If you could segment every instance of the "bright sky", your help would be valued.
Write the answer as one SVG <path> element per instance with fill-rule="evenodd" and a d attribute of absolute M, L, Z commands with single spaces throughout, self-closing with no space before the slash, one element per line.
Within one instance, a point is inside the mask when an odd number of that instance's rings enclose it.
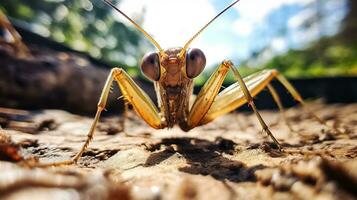
<path fill-rule="evenodd" d="M 317 0 L 242 0 L 213 23 L 192 43 L 191 47 L 197 47 L 203 50 L 206 55 L 208 65 L 216 64 L 225 59 L 231 59 L 235 61 L 245 59 L 249 57 L 251 53 L 269 45 L 271 47 L 273 54 L 283 52 L 292 47 L 300 47 L 321 35 L 334 34 L 338 29 L 338 23 L 344 15 L 346 10 L 344 0 L 322 0 L 330 2 L 324 6 L 324 12 L 328 14 L 322 28 L 313 27 L 304 31 L 300 30 L 299 26 L 313 16 L 314 10 L 307 9 L 307 5 L 315 2 Z M 183 46 L 189 38 L 220 11 L 233 1 L 230 0 L 127 0 L 121 0 L 119 8 L 136 20 L 142 20 L 144 29 L 153 36 L 158 43 L 164 48 Z M 130 23 L 117 13 L 116 16 L 117 19 L 129 25 Z"/>

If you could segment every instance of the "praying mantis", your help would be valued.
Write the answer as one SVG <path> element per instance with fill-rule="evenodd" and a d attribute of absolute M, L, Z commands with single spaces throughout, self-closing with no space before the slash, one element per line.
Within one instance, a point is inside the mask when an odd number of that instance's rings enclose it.
<path fill-rule="evenodd" d="M 153 81 L 158 100 L 158 108 L 148 96 L 133 80 L 122 68 L 113 68 L 110 72 L 103 89 L 97 107 L 97 111 L 87 135 L 87 139 L 78 153 L 70 160 L 53 163 L 49 163 L 51 166 L 76 163 L 80 158 L 89 145 L 94 136 L 95 130 L 101 114 L 105 108 L 109 93 L 113 82 L 117 83 L 124 98 L 127 103 L 131 104 L 137 115 L 145 121 L 151 127 L 157 129 L 169 128 L 177 125 L 184 131 L 188 131 L 194 128 L 208 123 L 215 119 L 236 109 L 245 104 L 248 104 L 254 112 L 262 128 L 281 150 L 282 146 L 274 136 L 265 122 L 259 113 L 254 102 L 253 97 L 260 93 L 263 89 L 268 88 L 279 108 L 283 112 L 283 108 L 279 96 L 271 84 L 272 79 L 276 79 L 290 92 L 294 99 L 304 105 L 304 101 L 301 96 L 288 80 L 276 70 L 264 70 L 243 78 L 231 61 L 227 60 L 223 61 L 213 73 L 201 89 L 192 105 L 189 103 L 193 92 L 193 79 L 199 75 L 205 67 L 206 61 L 204 53 L 199 48 L 189 48 L 192 41 L 199 35 L 214 21 L 226 11 L 241 0 L 234 1 L 219 13 L 199 30 L 183 47 L 164 49 L 139 25 L 109 1 L 102 0 L 117 11 L 128 20 L 157 48 L 157 52 L 148 53 L 144 57 L 141 64 L 141 71 L 147 78 Z M 221 91 L 219 91 L 227 74 L 231 70 L 238 81 Z M 317 121 L 327 126 L 326 122 L 313 113 L 310 112 Z"/>

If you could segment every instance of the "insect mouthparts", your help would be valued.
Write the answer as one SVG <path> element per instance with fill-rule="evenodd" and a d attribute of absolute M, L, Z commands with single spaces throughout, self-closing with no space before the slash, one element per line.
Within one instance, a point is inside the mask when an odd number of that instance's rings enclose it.
<path fill-rule="evenodd" d="M 178 63 L 178 59 L 175 57 L 170 57 L 168 60 L 169 65 L 170 64 L 174 64 Z"/>

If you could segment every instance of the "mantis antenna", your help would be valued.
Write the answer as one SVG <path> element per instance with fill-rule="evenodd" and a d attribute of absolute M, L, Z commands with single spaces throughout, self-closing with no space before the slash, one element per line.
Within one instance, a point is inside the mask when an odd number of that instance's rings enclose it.
<path fill-rule="evenodd" d="M 228 6 L 219 13 L 204 26 L 189 40 L 188 41 L 184 46 L 178 55 L 179 57 L 183 57 L 183 55 L 186 51 L 193 40 L 206 28 L 216 19 L 221 15 L 227 10 L 233 6 L 238 2 L 241 0 L 237 0 L 235 1 Z"/>
<path fill-rule="evenodd" d="M 165 53 L 164 52 L 164 51 L 158 43 L 159 42 L 157 42 L 140 26 L 133 20 L 118 8 L 112 3 L 111 2 L 107 0 L 102 0 L 110 6 L 117 11 L 127 19 L 140 31 L 155 45 L 161 54 Z"/>

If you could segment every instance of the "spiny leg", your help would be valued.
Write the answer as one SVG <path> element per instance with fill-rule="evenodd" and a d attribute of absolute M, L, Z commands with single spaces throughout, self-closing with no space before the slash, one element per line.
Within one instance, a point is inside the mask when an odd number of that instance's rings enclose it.
<path fill-rule="evenodd" d="M 151 100 L 144 91 L 140 89 L 126 72 L 120 68 L 113 68 L 108 77 L 99 100 L 95 117 L 92 123 L 85 142 L 79 152 L 70 160 L 45 164 L 40 164 L 37 166 L 42 167 L 64 165 L 72 164 L 77 162 L 84 152 L 93 138 L 96 126 L 99 120 L 101 112 L 105 109 L 106 104 L 110 90 L 113 79 L 117 82 L 124 97 L 126 101 L 133 105 L 134 109 L 141 118 L 149 125 L 154 128 L 165 128 L 165 122 L 161 118 L 159 114 L 157 109 Z"/>
<path fill-rule="evenodd" d="M 129 136 L 129 134 L 127 134 L 126 129 L 126 121 L 128 117 L 129 106 L 129 102 L 125 100 L 124 96 L 122 94 L 121 96 L 116 99 L 118 100 L 122 100 L 123 102 L 124 108 L 123 108 L 124 110 L 122 114 L 121 120 L 119 122 L 121 126 L 121 132 L 123 132 L 125 136 Z"/>
<path fill-rule="evenodd" d="M 336 131 L 336 132 L 340 134 L 345 134 L 339 130 L 339 129 L 332 126 L 329 126 L 326 121 L 317 116 L 313 111 L 307 108 L 306 104 L 301 96 L 288 80 L 282 75 L 281 74 L 277 74 L 276 77 L 277 80 L 286 88 L 296 101 L 298 101 L 303 107 L 316 121 L 325 126 Z"/>
<path fill-rule="evenodd" d="M 122 130 L 126 136 L 130 136 L 129 135 L 126 131 L 126 121 L 128 118 L 129 102 L 124 99 L 124 111 L 122 117 L 121 126 L 122 124 Z"/>
<path fill-rule="evenodd" d="M 197 96 L 192 106 L 188 116 L 187 119 L 186 127 L 180 127 L 182 128 L 186 131 L 187 131 L 197 126 L 199 126 L 202 119 L 206 114 L 210 108 L 221 87 L 222 84 L 229 70 L 230 66 L 228 61 L 224 61 L 216 70 L 210 77 L 206 82 Z"/>
<path fill-rule="evenodd" d="M 70 160 L 56 162 L 41 164 L 37 165 L 40 167 L 55 166 L 72 164 L 77 162 L 82 155 L 84 151 L 85 151 L 92 139 L 94 135 L 95 130 L 97 123 L 99 120 L 101 113 L 105 108 L 105 107 L 109 93 L 110 92 L 112 83 L 115 75 L 114 70 L 112 70 L 109 75 L 107 79 L 98 102 L 97 109 L 95 116 L 88 132 L 86 141 L 85 142 L 82 146 L 78 153 Z"/>
<path fill-rule="evenodd" d="M 219 93 L 215 99 L 209 110 L 202 120 L 201 119 L 200 125 L 208 123 L 216 118 L 232 111 L 247 103 L 247 99 L 245 98 L 244 93 L 241 87 L 238 83 L 234 83 Z M 293 96 L 296 100 L 300 102 L 304 102 L 302 98 L 288 81 L 281 75 L 275 70 L 264 70 L 253 74 L 243 79 L 252 96 L 256 96 L 258 94 L 270 83 L 273 78 L 280 78 L 278 79 Z M 312 113 L 316 120 L 322 124 L 326 125 L 323 120 L 319 118 L 316 114 Z"/>
<path fill-rule="evenodd" d="M 201 121 L 199 125 L 205 124 L 217 118 L 218 117 L 230 112 L 238 108 L 247 103 L 247 99 L 245 98 L 243 90 L 241 88 L 240 83 L 236 82 L 220 92 L 215 99 L 212 105 L 207 113 Z M 260 93 L 270 82 L 274 77 L 277 72 L 274 70 L 265 70 L 253 74 L 243 79 L 245 83 L 248 88 L 250 93 L 253 97 Z"/>
<path fill-rule="evenodd" d="M 277 144 L 280 149 L 281 147 L 279 143 L 272 134 L 265 123 L 260 115 L 257 111 L 252 97 L 260 93 L 271 81 L 275 77 L 278 72 L 275 70 L 264 70 L 260 72 L 255 73 L 242 79 L 239 73 L 232 65 L 232 70 L 234 70 L 235 74 L 239 81 L 231 85 L 219 93 L 209 110 L 200 123 L 201 124 L 205 124 L 211 121 L 220 116 L 230 112 L 234 110 L 247 103 L 252 107 L 256 114 L 260 123 L 263 128 L 276 144 Z M 246 93 L 245 91 L 241 88 L 245 88 Z M 246 94 L 249 94 L 248 98 Z"/>
<path fill-rule="evenodd" d="M 211 116 L 209 112 L 215 104 L 219 96 L 225 96 L 225 91 L 228 91 L 230 87 L 225 89 L 217 96 L 217 95 L 225 77 L 231 68 L 238 80 L 239 85 L 245 88 L 245 93 L 243 89 L 244 104 L 248 102 L 250 104 L 257 116 L 259 121 L 263 128 L 272 139 L 278 145 L 279 149 L 281 148 L 279 143 L 272 134 L 257 110 L 252 97 L 240 75 L 238 71 L 234 67 L 231 61 L 224 61 L 211 76 L 205 84 L 198 95 L 191 109 L 187 120 L 188 130 L 200 125 L 204 124 L 216 118 Z M 225 106 L 229 105 L 229 99 L 223 97 L 223 101 L 220 102 L 218 107 L 221 111 Z M 246 81 L 253 79 L 251 82 L 252 83 L 258 82 L 254 78 L 254 76 L 246 77 Z M 238 107 L 234 107 L 231 111 Z M 207 115 L 210 120 L 207 120 Z"/>
<path fill-rule="evenodd" d="M 294 131 L 286 115 L 286 113 L 279 96 L 274 87 L 270 84 L 268 84 L 267 87 L 274 100 L 278 107 L 280 111 L 281 115 L 281 116 L 283 119 L 288 128 L 289 128 L 290 132 L 294 132 Z"/>
<path fill-rule="evenodd" d="M 243 79 L 238 71 L 233 65 L 231 62 L 232 66 L 231 69 L 232 69 L 234 74 L 238 81 L 238 82 L 242 89 L 247 102 L 251 107 L 256 115 L 263 129 L 271 138 L 278 146 L 279 149 L 281 149 L 281 145 L 273 135 L 263 119 L 257 109 L 253 100 L 253 98 L 248 89 Z"/>

